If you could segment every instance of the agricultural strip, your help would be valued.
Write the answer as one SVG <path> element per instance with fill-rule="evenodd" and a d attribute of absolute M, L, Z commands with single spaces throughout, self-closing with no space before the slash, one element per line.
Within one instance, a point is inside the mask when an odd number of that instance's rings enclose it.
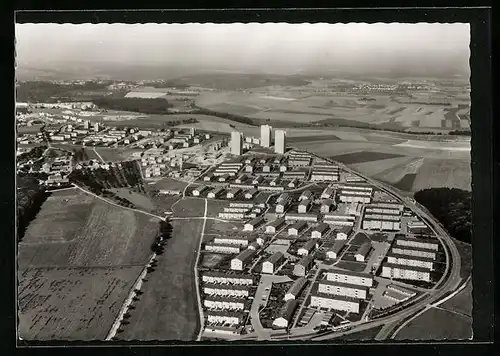
<path fill-rule="evenodd" d="M 469 281 L 466 287 L 458 294 L 451 299 L 440 305 L 441 308 L 456 312 L 470 316 L 472 316 L 472 309 L 473 305 L 472 290 L 473 286 L 471 281 Z"/>
<path fill-rule="evenodd" d="M 293 144 L 303 142 L 311 142 L 326 141 L 330 141 L 339 140 L 338 136 L 332 135 L 322 135 L 314 136 L 310 135 L 312 136 L 295 136 L 287 138 L 288 143 Z"/>
<path fill-rule="evenodd" d="M 172 209 L 176 217 L 202 217 L 204 214 L 204 203 L 202 199 L 196 198 L 187 198 L 179 200 Z"/>
<path fill-rule="evenodd" d="M 154 183 L 154 188 L 160 190 L 178 190 L 182 192 L 182 191 L 188 184 L 188 183 L 168 177 L 166 177 L 161 179 Z"/>
<path fill-rule="evenodd" d="M 173 221 L 172 239 L 168 240 L 164 254 L 157 256 L 158 264 L 155 271 L 150 272 L 142 289 L 144 293 L 136 303 L 135 309 L 131 310 L 130 324 L 124 326 L 124 331 L 116 336 L 122 339 L 131 340 L 194 340 L 199 327 L 197 303 L 194 275 L 193 271 L 196 260 L 196 253 L 203 224 L 202 220 Z"/>
<path fill-rule="evenodd" d="M 140 213 L 136 213 L 107 204 L 80 192 L 76 191 L 74 195 L 51 196 L 42 206 L 41 211 L 28 227 L 24 239 L 18 246 L 18 263 L 20 268 L 33 267 L 106 266 L 141 265 L 147 262 L 150 253 L 149 248 L 157 233 L 157 220 Z"/>
<path fill-rule="evenodd" d="M 414 190 L 420 190 L 433 187 L 443 187 L 458 188 L 470 191 L 471 189 L 471 169 L 469 160 L 449 159 L 425 159 L 414 184 Z"/>
<path fill-rule="evenodd" d="M 394 184 L 394 187 L 403 191 L 407 191 L 408 192 L 412 191 L 412 188 L 417 175 L 418 174 L 411 173 L 410 174 L 406 174 L 400 181 Z"/>
<path fill-rule="evenodd" d="M 432 308 L 411 322 L 396 335 L 396 340 L 410 340 L 414 341 L 421 340 L 466 340 L 472 337 L 472 319 L 467 317 L 462 316 L 440 309 Z"/>
<path fill-rule="evenodd" d="M 129 188 L 113 188 L 109 190 L 117 196 L 121 198 L 127 199 L 140 209 L 142 209 L 149 212 L 154 210 L 154 206 L 148 196 L 133 191 Z"/>
<path fill-rule="evenodd" d="M 20 270 L 18 275 L 19 335 L 26 340 L 104 340 L 122 304 L 135 280 L 141 271 L 143 267 L 117 267 L 105 268 L 37 268 Z"/>
<path fill-rule="evenodd" d="M 347 164 L 351 164 L 367 162 L 380 160 L 394 158 L 402 157 L 402 155 L 396 154 L 385 153 L 369 151 L 363 151 L 357 152 L 347 154 L 338 155 L 331 158 L 335 160 Z"/>
<path fill-rule="evenodd" d="M 400 165 L 409 163 L 412 159 L 405 156 L 405 157 L 392 158 L 367 162 L 352 164 L 349 165 L 349 167 L 361 173 L 363 173 L 369 176 L 374 176 L 384 172 L 388 172 L 392 169 Z"/>

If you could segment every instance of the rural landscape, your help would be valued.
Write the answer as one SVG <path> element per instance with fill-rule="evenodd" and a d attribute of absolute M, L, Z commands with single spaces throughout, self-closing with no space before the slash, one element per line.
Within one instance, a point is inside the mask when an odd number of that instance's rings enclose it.
<path fill-rule="evenodd" d="M 437 58 L 424 69 L 407 63 L 408 70 L 371 69 L 364 74 L 348 69 L 325 69 L 320 62 L 289 71 L 290 64 L 277 62 L 275 69 L 239 69 L 212 58 L 201 64 L 172 63 L 140 64 L 70 59 L 64 62 L 31 56 L 38 30 L 48 38 L 65 26 L 69 41 L 86 25 L 54 25 L 18 24 L 16 83 L 17 173 L 18 336 L 20 340 L 194 341 L 329 340 L 463 340 L 472 339 L 471 227 L 470 88 L 467 55 L 455 69 L 456 59 L 443 71 Z M 232 37 L 215 25 L 157 25 L 165 35 L 213 31 L 230 43 Z M 273 24 L 257 25 L 249 37 Z M 242 23 L 233 29 L 242 37 Z M 459 41 L 468 52 L 468 38 Z M 434 29 L 453 25 L 434 24 Z M 385 34 L 399 31 L 388 27 Z"/>

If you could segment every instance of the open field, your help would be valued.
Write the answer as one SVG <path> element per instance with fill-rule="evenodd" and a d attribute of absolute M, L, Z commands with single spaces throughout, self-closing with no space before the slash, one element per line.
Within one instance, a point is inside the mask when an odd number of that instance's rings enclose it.
<path fill-rule="evenodd" d="M 191 198 L 187 197 L 178 201 L 172 209 L 176 217 L 203 217 L 204 213 L 205 205 L 203 199 L 197 198 Z"/>
<path fill-rule="evenodd" d="M 132 153 L 137 152 L 142 152 L 139 150 L 130 149 L 122 148 L 117 148 L 99 147 L 95 147 L 95 149 L 104 160 L 105 161 L 120 161 L 132 159 L 131 158 Z M 92 147 L 90 150 L 92 151 Z"/>
<path fill-rule="evenodd" d="M 394 158 L 399 158 L 403 156 L 396 154 L 392 154 L 370 151 L 361 151 L 357 152 L 335 156 L 331 158 L 335 160 L 341 162 L 345 164 L 352 164 L 368 162 Z"/>
<path fill-rule="evenodd" d="M 218 217 L 218 212 L 222 212 L 224 207 L 229 207 L 230 201 L 226 200 L 218 200 L 208 199 L 208 209 L 207 216 L 210 217 Z M 208 228 L 208 224 L 207 222 L 207 226 Z"/>
<path fill-rule="evenodd" d="M 173 221 L 172 238 L 168 240 L 164 254 L 157 256 L 158 266 L 149 275 L 142 289 L 144 293 L 135 304 L 135 309 L 131 311 L 130 324 L 124 326 L 124 332 L 116 335 L 122 339 L 133 340 L 183 340 L 188 341 L 193 340 L 198 329 L 198 313 L 193 269 L 195 264 L 196 254 L 202 228 L 203 221 L 199 220 L 185 221 Z"/>
<path fill-rule="evenodd" d="M 153 185 L 155 189 L 162 190 L 178 190 L 182 192 L 182 191 L 188 184 L 188 183 L 168 177 L 166 177 L 159 180 Z"/>
<path fill-rule="evenodd" d="M 432 308 L 411 322 L 400 331 L 396 336 L 395 340 L 410 340 L 414 341 L 419 340 L 467 340 L 472 337 L 472 319 L 440 309 Z"/>
<path fill-rule="evenodd" d="M 223 222 L 221 221 L 208 220 L 206 226 L 205 231 L 205 235 L 219 235 L 223 236 L 228 233 L 236 231 L 241 230 L 242 226 L 242 223 Z"/>
<path fill-rule="evenodd" d="M 383 327 L 384 326 L 379 326 L 373 328 L 357 332 L 350 333 L 345 335 L 342 335 L 334 339 L 337 339 L 335 340 L 356 341 L 364 341 L 369 340 L 371 341 L 375 339 L 375 337 L 380 331 Z"/>
<path fill-rule="evenodd" d="M 22 270 L 18 273 L 19 335 L 25 340 L 104 340 L 126 297 L 135 280 L 141 272 L 142 267 L 87 268 L 66 268 L 37 268 Z"/>
<path fill-rule="evenodd" d="M 414 191 L 432 187 L 442 186 L 445 187 L 454 187 L 471 191 L 471 165 L 470 160 L 447 160 L 425 159 L 423 164 L 419 170 L 418 174 L 413 187 Z"/>
<path fill-rule="evenodd" d="M 151 211 L 155 208 L 151 200 L 148 196 L 133 191 L 129 188 L 113 188 L 109 190 L 116 195 L 121 198 L 126 199 L 133 203 L 134 205 L 140 209 L 144 209 L 146 211 Z"/>
<path fill-rule="evenodd" d="M 28 227 L 24 238 L 18 248 L 18 261 L 20 268 L 48 266 L 52 267 L 73 266 L 100 266 L 141 265 L 146 262 L 150 253 L 150 245 L 157 233 L 157 220 L 142 214 L 119 208 L 90 197 L 83 193 L 74 190 L 74 195 L 68 195 L 66 190 L 65 194 L 60 196 L 54 195 L 43 204 L 40 212 Z"/>

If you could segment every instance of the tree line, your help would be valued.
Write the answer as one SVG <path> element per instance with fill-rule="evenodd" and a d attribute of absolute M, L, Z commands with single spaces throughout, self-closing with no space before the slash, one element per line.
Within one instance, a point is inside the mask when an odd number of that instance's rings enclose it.
<path fill-rule="evenodd" d="M 38 183 L 38 179 L 47 178 L 38 175 L 25 174 L 27 175 L 18 175 L 17 180 L 17 191 L 16 195 L 17 205 L 17 238 L 20 242 L 24 236 L 26 229 L 29 224 L 35 217 L 43 204 L 49 195 Z"/>
<path fill-rule="evenodd" d="M 33 103 L 46 102 L 48 103 L 55 102 L 62 99 L 67 100 L 77 100 L 78 98 L 71 99 L 75 91 L 85 91 L 102 90 L 107 89 L 107 87 L 111 82 L 105 82 L 101 83 L 90 81 L 80 84 L 61 84 L 45 81 L 28 81 L 19 83 L 16 89 L 16 100 L 23 102 L 29 102 Z"/>
<path fill-rule="evenodd" d="M 115 97 L 99 97 L 92 100 L 95 105 L 102 109 L 127 111 L 148 114 L 167 114 L 169 109 L 173 107 L 173 105 L 163 98 L 137 98 Z"/>
<path fill-rule="evenodd" d="M 472 192 L 454 188 L 432 188 L 419 191 L 415 193 L 414 197 L 416 201 L 428 209 L 431 214 L 440 221 L 446 230 L 455 238 L 463 242 L 471 243 L 472 235 Z"/>

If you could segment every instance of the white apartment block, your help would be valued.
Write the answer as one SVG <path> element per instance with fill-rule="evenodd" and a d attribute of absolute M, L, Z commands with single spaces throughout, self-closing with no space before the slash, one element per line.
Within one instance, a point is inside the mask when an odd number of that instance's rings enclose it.
<path fill-rule="evenodd" d="M 344 271 L 326 271 L 325 274 L 327 280 L 330 281 L 338 282 L 357 285 L 369 287 L 373 287 L 373 277 L 369 274 L 360 272 Z"/>
<path fill-rule="evenodd" d="M 318 291 L 325 294 L 329 294 L 346 296 L 354 298 L 362 299 L 366 299 L 368 294 L 368 287 L 361 287 L 358 285 L 354 285 L 343 283 L 321 280 L 318 285 Z"/>
<path fill-rule="evenodd" d="M 436 242 L 425 240 L 420 239 L 404 238 L 400 238 L 396 239 L 396 246 L 399 247 L 411 247 L 425 249 L 437 251 L 439 247 L 439 246 L 438 242 Z"/>
<path fill-rule="evenodd" d="M 219 296 L 228 296 L 236 298 L 244 298 L 249 296 L 249 290 L 248 288 L 235 285 L 226 285 L 210 284 L 208 283 L 203 286 L 203 290 L 204 294 L 208 295 Z"/>
<path fill-rule="evenodd" d="M 414 256 L 402 255 L 393 253 L 389 253 L 387 256 L 387 262 L 394 264 L 398 264 L 413 267 L 418 267 L 427 269 L 432 270 L 434 269 L 434 264 L 433 259 L 418 257 Z"/>
<path fill-rule="evenodd" d="M 425 268 L 413 267 L 403 265 L 387 263 L 382 264 L 382 276 L 387 278 L 391 278 L 410 280 L 424 281 L 429 282 L 430 280 L 430 270 Z"/>
<path fill-rule="evenodd" d="M 354 313 L 359 313 L 359 300 L 352 298 L 348 297 L 329 295 L 320 293 L 316 293 L 311 295 L 310 303 L 310 307 L 319 307 L 329 309 L 337 310 L 346 311 Z"/>

